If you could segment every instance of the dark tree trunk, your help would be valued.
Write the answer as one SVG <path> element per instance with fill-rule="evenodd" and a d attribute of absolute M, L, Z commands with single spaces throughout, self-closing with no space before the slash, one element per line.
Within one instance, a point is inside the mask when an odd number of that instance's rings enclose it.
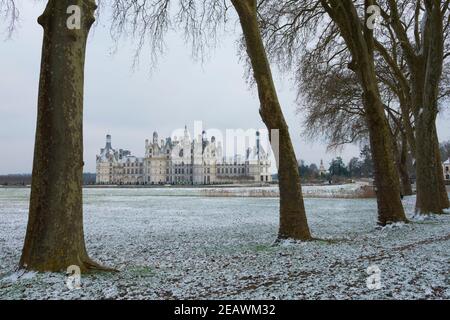
<path fill-rule="evenodd" d="M 23 268 L 39 271 L 61 271 L 72 265 L 76 265 L 83 271 L 101 267 L 89 258 L 85 246 L 83 227 L 82 200 L 83 146 L 83 137 L 82 133 L 84 70 L 86 42 L 89 31 L 94 19 L 93 13 L 96 7 L 94 0 L 49 0 L 43 15 L 37 20 L 44 30 L 38 102 L 38 110 L 28 225 L 20 264 Z M 66 12 L 70 5 L 78 5 L 81 9 L 81 29 L 69 29 L 66 22 L 71 15 Z"/>
<path fill-rule="evenodd" d="M 441 208 L 444 209 L 450 208 L 450 203 L 447 190 L 446 187 L 443 173 L 442 168 L 442 161 L 439 147 L 439 143 L 437 135 L 436 135 L 434 140 L 435 142 L 435 153 L 436 159 L 435 163 L 437 163 L 436 170 L 437 170 L 436 177 L 437 175 L 439 189 L 440 199 Z"/>
<path fill-rule="evenodd" d="M 407 135 L 405 131 L 401 127 L 401 120 L 395 122 L 398 127 L 399 132 L 396 134 L 394 134 L 391 129 L 391 135 L 393 143 L 393 149 L 396 161 L 397 168 L 398 172 L 401 182 L 401 194 L 404 196 L 408 196 L 413 194 L 408 169 L 408 148 Z M 402 136 L 401 137 L 400 142 L 398 135 Z"/>
<path fill-rule="evenodd" d="M 416 209 L 416 214 L 427 214 L 434 213 L 438 214 L 442 213 L 441 199 L 439 181 L 437 174 L 437 167 L 438 167 L 436 155 L 435 137 L 437 136 L 435 124 L 437 112 L 429 108 L 419 108 L 416 113 L 416 186 L 417 190 Z"/>
<path fill-rule="evenodd" d="M 414 48 L 409 41 L 408 36 L 401 22 L 401 18 L 395 1 L 389 0 L 389 4 L 391 8 L 391 16 L 390 21 L 402 47 L 409 68 L 412 92 L 412 99 L 416 129 L 415 134 L 416 182 L 417 195 L 416 208 L 417 214 L 443 213 L 442 209 L 448 206 L 448 197 L 446 192 L 441 170 L 441 164 L 436 152 L 438 142 L 435 122 L 438 111 L 439 86 L 442 74 L 444 58 L 444 19 L 440 1 L 424 1 L 424 8 L 427 16 L 424 20 L 423 32 L 419 41 Z"/>
<path fill-rule="evenodd" d="M 363 99 L 367 126 L 369 130 L 369 136 L 374 165 L 374 171 L 378 209 L 378 225 L 384 225 L 397 222 L 407 221 L 401 201 L 400 188 L 400 181 L 393 152 L 394 148 L 389 125 L 384 112 L 384 107 L 380 96 L 374 63 L 374 46 L 373 31 L 362 25 L 354 4 L 352 0 L 321 0 L 322 5 L 333 20 L 337 24 L 344 39 L 352 55 L 353 60 L 348 67 L 358 75 L 364 94 Z M 369 0 L 365 0 L 366 9 L 376 2 Z"/>
<path fill-rule="evenodd" d="M 407 139 L 408 141 L 406 134 L 402 134 L 401 148 L 401 152 L 400 152 L 398 165 L 400 178 L 402 183 L 402 193 L 404 196 L 408 196 L 413 195 L 412 187 L 408 169 L 408 144 Z"/>
<path fill-rule="evenodd" d="M 310 240 L 311 236 L 307 222 L 302 194 L 297 162 L 287 126 L 281 108 L 277 95 L 265 49 L 263 43 L 257 19 L 256 0 L 232 0 L 232 3 L 238 13 L 254 75 L 255 80 L 257 84 L 260 103 L 260 114 L 269 131 L 279 129 L 279 154 L 278 169 L 280 193 L 280 220 L 279 239 L 289 238 L 301 240 Z"/>
<path fill-rule="evenodd" d="M 382 110 L 383 108 L 381 101 L 372 99 L 365 98 L 366 117 L 369 130 L 371 147 L 374 165 L 374 176 L 376 189 L 378 209 L 378 225 L 384 225 L 397 222 L 407 221 L 401 201 L 400 185 L 400 181 L 393 153 L 393 144 L 387 120 Z"/>

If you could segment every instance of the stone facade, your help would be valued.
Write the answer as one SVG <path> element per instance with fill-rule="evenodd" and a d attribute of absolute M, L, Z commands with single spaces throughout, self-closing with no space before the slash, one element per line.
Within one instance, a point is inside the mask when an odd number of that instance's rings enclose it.
<path fill-rule="evenodd" d="M 231 158 L 225 158 L 222 154 L 222 145 L 213 136 L 209 141 L 204 133 L 196 139 L 191 140 L 187 128 L 185 128 L 183 137 L 173 139 L 169 138 L 159 140 L 157 132 L 153 133 L 153 140 L 145 140 L 145 158 L 134 157 L 128 150 L 116 150 L 112 148 L 111 135 L 107 135 L 105 148 L 101 149 L 96 161 L 96 184 L 170 184 L 203 185 L 243 182 L 251 182 L 268 183 L 272 181 L 270 169 L 271 164 L 268 153 L 261 147 L 259 132 L 256 133 L 256 146 L 247 149 L 245 157 L 237 155 Z"/>

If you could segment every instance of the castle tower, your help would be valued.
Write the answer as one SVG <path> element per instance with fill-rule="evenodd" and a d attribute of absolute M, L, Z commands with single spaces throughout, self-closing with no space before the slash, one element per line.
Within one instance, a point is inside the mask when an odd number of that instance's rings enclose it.
<path fill-rule="evenodd" d="M 187 127 L 187 125 L 185 125 L 184 134 L 184 140 L 188 141 L 190 140 L 189 133 Z"/>
<path fill-rule="evenodd" d="M 111 135 L 108 134 L 106 137 L 106 144 L 105 149 L 108 150 L 112 149 L 111 139 Z"/>
<path fill-rule="evenodd" d="M 155 131 L 153 134 L 153 144 L 157 145 L 158 143 L 158 133 Z"/>
<path fill-rule="evenodd" d="M 326 174 L 326 170 L 323 163 L 323 162 L 322 158 L 320 162 L 319 173 L 321 176 Z"/>
<path fill-rule="evenodd" d="M 205 149 L 207 144 L 207 140 L 206 131 L 202 131 L 202 153 L 203 153 Z"/>

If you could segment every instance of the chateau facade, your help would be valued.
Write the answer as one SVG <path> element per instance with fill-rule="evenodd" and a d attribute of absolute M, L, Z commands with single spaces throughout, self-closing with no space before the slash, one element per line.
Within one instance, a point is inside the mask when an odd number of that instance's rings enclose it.
<path fill-rule="evenodd" d="M 196 139 L 191 140 L 187 129 L 185 126 L 184 136 L 179 139 L 168 138 L 159 140 L 157 132 L 154 132 L 152 141 L 145 140 L 145 157 L 141 158 L 133 156 L 130 151 L 121 149 L 117 150 L 112 148 L 111 136 L 107 135 L 105 148 L 101 149 L 96 159 L 96 184 L 178 184 L 203 185 L 242 182 L 252 182 L 267 183 L 272 181 L 270 170 L 271 165 L 268 153 L 261 147 L 259 131 L 256 135 L 256 146 L 248 148 L 244 157 L 237 155 L 228 159 L 223 157 L 222 146 L 213 136 L 209 141 L 204 133 Z"/>

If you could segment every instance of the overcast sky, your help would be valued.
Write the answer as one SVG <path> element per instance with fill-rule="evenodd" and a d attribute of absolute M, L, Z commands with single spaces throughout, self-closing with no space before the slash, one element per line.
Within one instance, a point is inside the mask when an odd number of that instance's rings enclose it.
<path fill-rule="evenodd" d="M 233 129 L 265 128 L 258 113 L 259 105 L 255 88 L 249 88 L 244 78 L 244 64 L 238 59 L 236 42 L 239 37 L 239 28 L 224 39 L 208 61 L 203 64 L 192 61 L 190 48 L 186 46 L 182 37 L 172 34 L 167 37 L 167 54 L 159 60 L 157 69 L 150 74 L 144 51 L 138 69 L 132 69 L 134 47 L 132 43 L 121 42 L 117 52 L 113 53 L 113 45 L 106 25 L 101 21 L 92 34 L 88 43 L 86 67 L 84 117 L 85 172 L 95 172 L 95 156 L 104 145 L 106 134 L 111 134 L 113 147 L 128 149 L 138 156 L 143 156 L 145 139 L 150 139 L 154 130 L 159 132 L 160 138 L 170 135 L 176 128 L 183 128 L 185 124 L 192 130 L 195 120 L 203 121 L 204 128 Z M 0 174 L 31 172 L 34 141 L 42 34 L 42 30 L 35 20 L 43 12 L 43 5 L 32 1 L 21 1 L 21 20 L 18 29 L 11 40 L 0 42 L 0 145 Z M 326 146 L 321 140 L 312 142 L 302 135 L 301 116 L 296 114 L 295 93 L 288 76 L 282 77 L 275 71 L 275 80 L 284 113 L 288 123 L 298 158 L 318 163 L 322 158 L 326 164 L 339 153 L 326 153 Z M 439 116 L 438 127 L 441 141 L 450 139 L 450 117 L 448 109 Z M 341 154 L 346 162 L 359 153 L 359 147 L 349 145 Z"/>

